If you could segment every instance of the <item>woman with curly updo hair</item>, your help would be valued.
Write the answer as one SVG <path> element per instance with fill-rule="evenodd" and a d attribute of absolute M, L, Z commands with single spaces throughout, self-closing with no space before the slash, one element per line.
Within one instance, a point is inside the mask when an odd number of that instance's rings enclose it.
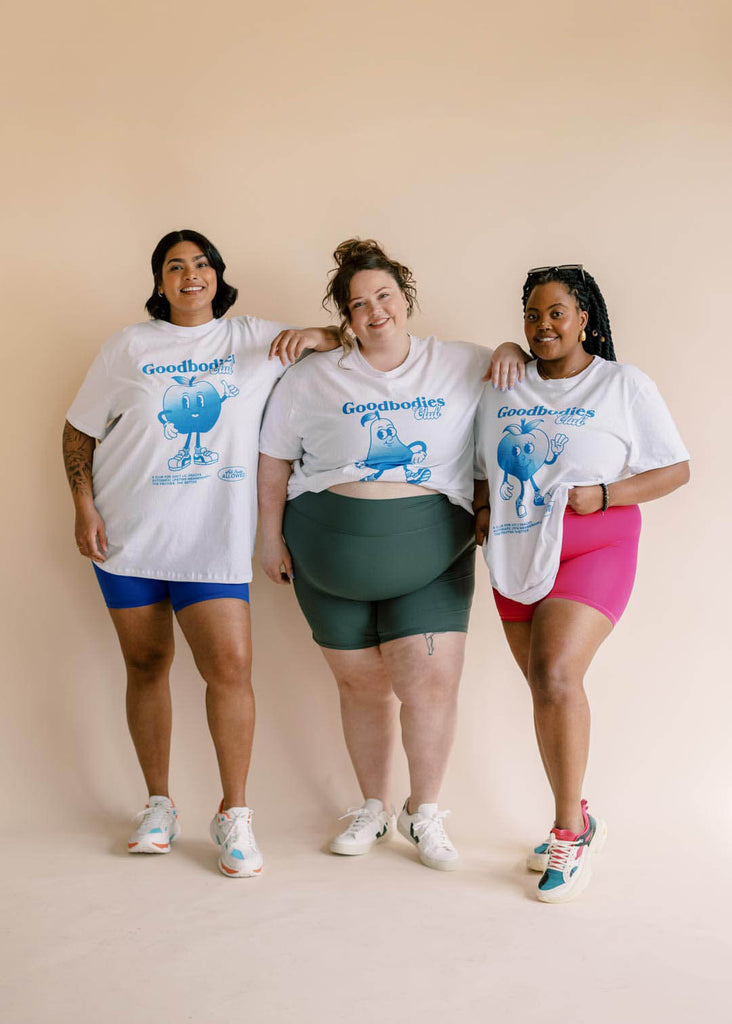
<path fill-rule="evenodd" d="M 168 773 L 172 722 L 169 674 L 174 653 L 174 613 L 206 684 L 206 711 L 219 765 L 223 798 L 209 830 L 218 848 L 218 866 L 227 877 L 254 877 L 262 871 L 262 857 L 252 830 L 252 812 L 245 799 L 254 724 L 249 597 L 256 518 L 255 464 L 261 415 L 270 390 L 288 363 L 306 349 L 336 347 L 337 337 L 332 329 L 291 330 L 281 324 L 247 316 L 225 318 L 238 292 L 224 280 L 225 263 L 215 246 L 199 232 L 188 229 L 167 233 L 154 248 L 151 261 L 154 286 L 145 306 L 152 319 L 120 330 L 104 343 L 68 413 L 63 442 L 65 464 L 76 510 L 76 542 L 80 554 L 91 561 L 117 633 L 127 671 L 127 719 L 149 795 L 126 846 L 130 853 L 166 854 L 179 832 L 178 812 L 170 797 Z"/>
<path fill-rule="evenodd" d="M 523 372 L 523 352 L 511 344 L 499 360 L 485 347 L 413 337 L 406 328 L 417 299 L 413 273 L 371 240 L 350 239 L 338 246 L 326 298 L 340 314 L 343 351 L 313 355 L 287 372 L 270 399 L 260 440 L 260 503 L 263 569 L 274 582 L 293 582 L 297 598 L 338 685 L 345 738 L 364 803 L 345 814 L 354 820 L 329 844 L 332 852 L 345 855 L 365 854 L 397 829 L 417 848 L 422 863 L 438 870 L 453 870 L 459 855 L 448 837 L 437 801 L 455 730 L 457 695 L 474 584 L 473 493 L 473 420 L 486 372 L 504 388 Z M 397 729 L 397 708 L 410 772 L 410 793 L 396 822 L 390 796 L 390 770 Z"/>
<path fill-rule="evenodd" d="M 479 404 L 476 427 L 476 532 L 491 571 L 495 598 L 509 646 L 530 687 L 540 754 L 554 796 L 555 818 L 549 837 L 529 854 L 528 868 L 542 872 L 537 897 L 548 904 L 568 901 L 579 895 L 590 881 L 591 860 L 603 845 L 605 823 L 589 814 L 582 788 L 589 747 L 589 708 L 582 680 L 598 649 L 622 614 L 632 592 L 641 522 L 638 504 L 670 493 L 689 480 L 688 454 L 655 384 L 637 368 L 616 363 L 606 303 L 594 278 L 580 265 L 537 268 L 529 272 L 523 290 L 525 336 L 536 361 L 528 365 L 525 382 L 514 394 L 498 396 L 486 390 Z"/>

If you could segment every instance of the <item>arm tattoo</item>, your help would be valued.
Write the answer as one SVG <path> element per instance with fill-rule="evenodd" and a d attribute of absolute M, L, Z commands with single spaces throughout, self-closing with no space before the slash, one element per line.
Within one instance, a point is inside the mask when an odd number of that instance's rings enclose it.
<path fill-rule="evenodd" d="M 432 656 L 434 653 L 434 633 L 425 633 L 424 635 L 427 646 L 427 652 L 428 656 Z"/>
<path fill-rule="evenodd" d="M 64 426 L 62 443 L 65 468 L 70 487 L 73 495 L 93 495 L 92 480 L 92 458 L 96 442 L 94 438 L 78 430 L 67 421 Z"/>

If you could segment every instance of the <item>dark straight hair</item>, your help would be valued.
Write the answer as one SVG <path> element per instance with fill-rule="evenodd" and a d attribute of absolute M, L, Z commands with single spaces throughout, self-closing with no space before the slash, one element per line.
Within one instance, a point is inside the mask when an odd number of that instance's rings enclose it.
<path fill-rule="evenodd" d="M 158 242 L 151 256 L 151 264 L 154 281 L 153 290 L 145 305 L 146 310 L 152 318 L 170 321 L 170 305 L 165 295 L 160 295 L 158 290 L 162 283 L 162 272 L 166 254 L 177 244 L 184 241 L 192 242 L 199 247 L 217 276 L 217 289 L 212 304 L 213 317 L 218 319 L 235 303 L 239 291 L 227 283 L 223 276 L 226 266 L 217 248 L 203 235 L 191 229 L 183 229 L 168 233 Z"/>

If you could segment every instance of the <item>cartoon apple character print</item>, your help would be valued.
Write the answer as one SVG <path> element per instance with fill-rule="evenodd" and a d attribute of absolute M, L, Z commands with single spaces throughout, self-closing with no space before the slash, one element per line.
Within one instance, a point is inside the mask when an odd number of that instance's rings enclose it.
<path fill-rule="evenodd" d="M 210 465 L 219 461 L 219 454 L 201 445 L 201 434 L 209 432 L 219 419 L 222 403 L 228 398 L 236 397 L 239 393 L 239 388 L 221 381 L 222 395 L 210 382 L 192 377 L 172 376 L 176 384 L 167 389 L 163 396 L 163 409 L 158 415 L 158 419 L 164 426 L 164 435 L 169 441 L 181 434 L 187 435 L 184 445 L 168 462 L 169 470 L 178 471 L 193 463 L 197 465 Z M 195 434 L 195 442 L 191 456 L 191 440 Z"/>
<path fill-rule="evenodd" d="M 543 506 L 546 501 L 534 479 L 534 474 L 544 465 L 552 465 L 562 452 L 568 441 L 568 437 L 561 433 L 556 434 L 551 440 L 543 430 L 537 429 L 543 419 L 522 419 L 520 425 L 513 423 L 504 428 L 504 436 L 499 443 L 497 453 L 498 466 L 505 472 L 500 488 L 500 497 L 507 501 L 513 496 L 514 485 L 509 481 L 509 475 L 514 477 L 520 482 L 520 492 L 515 501 L 517 515 L 521 518 L 527 516 L 527 509 L 523 502 L 526 481 L 530 482 L 534 492 L 533 501 L 534 506 Z"/>
<path fill-rule="evenodd" d="M 405 446 L 399 437 L 394 423 L 389 418 L 382 418 L 378 412 L 369 412 L 361 418 L 362 427 L 370 423 L 370 444 L 366 459 L 354 463 L 357 468 L 368 468 L 375 471 L 362 479 L 366 481 L 378 480 L 385 470 L 403 466 L 406 482 L 421 484 L 430 478 L 432 471 L 428 468 L 412 468 L 426 459 L 427 447 L 423 441 L 417 441 Z"/>

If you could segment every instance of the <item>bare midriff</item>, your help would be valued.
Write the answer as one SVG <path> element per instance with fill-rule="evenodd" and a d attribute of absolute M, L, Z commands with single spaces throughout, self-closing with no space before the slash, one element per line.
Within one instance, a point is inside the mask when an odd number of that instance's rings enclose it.
<path fill-rule="evenodd" d="M 355 481 L 333 486 L 329 490 L 336 494 L 349 497 L 365 499 L 391 499 L 438 493 L 440 492 L 421 486 L 404 482 L 359 481 Z"/>

